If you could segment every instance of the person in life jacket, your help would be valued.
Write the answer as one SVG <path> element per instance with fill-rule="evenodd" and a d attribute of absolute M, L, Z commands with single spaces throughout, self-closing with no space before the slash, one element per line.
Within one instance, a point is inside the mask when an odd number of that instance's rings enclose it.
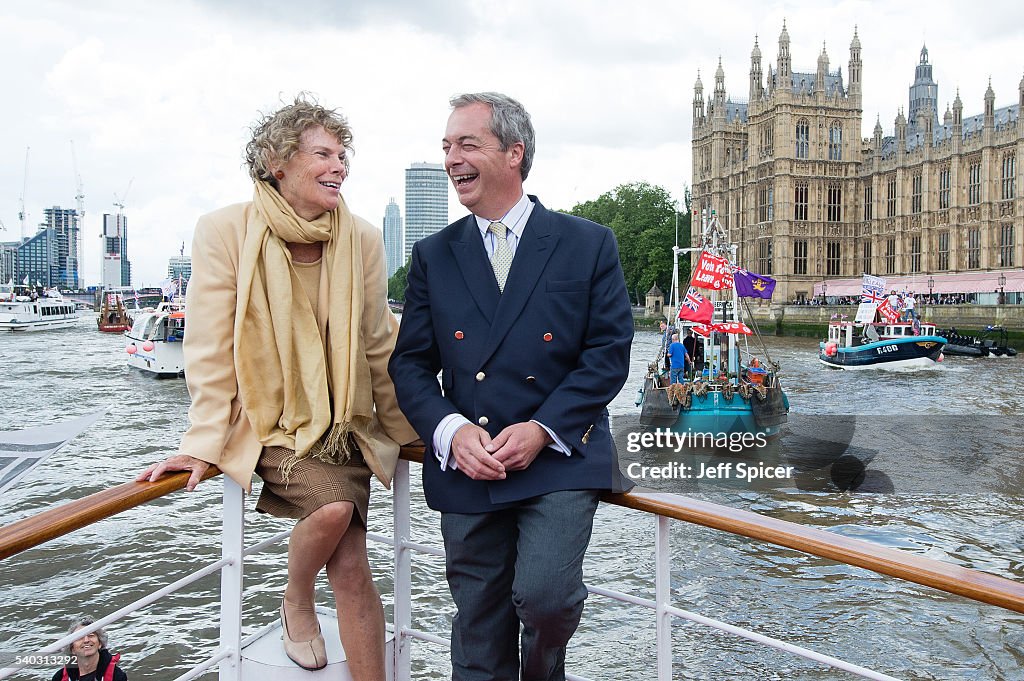
<path fill-rule="evenodd" d="M 121 654 L 112 654 L 106 647 L 108 640 L 106 632 L 100 628 L 75 640 L 62 651 L 72 657 L 72 661 L 54 674 L 51 681 L 127 681 L 128 678 L 124 670 L 117 666 Z M 74 619 L 67 633 L 71 634 L 92 624 L 94 619 L 86 617 Z"/>

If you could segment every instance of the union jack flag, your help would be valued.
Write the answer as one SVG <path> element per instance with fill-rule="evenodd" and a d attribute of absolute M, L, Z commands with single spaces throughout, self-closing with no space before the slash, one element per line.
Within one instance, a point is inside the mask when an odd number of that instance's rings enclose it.
<path fill-rule="evenodd" d="M 862 298 L 861 302 L 875 303 L 877 304 L 881 302 L 883 298 L 880 291 L 868 290 L 864 290 L 862 293 Z"/>
<path fill-rule="evenodd" d="M 884 278 L 877 277 L 866 274 L 862 275 L 862 297 L 861 302 L 866 303 L 872 303 L 876 305 L 882 301 L 886 282 Z"/>
<path fill-rule="evenodd" d="M 680 306 L 679 317 L 681 319 L 693 321 L 700 323 L 706 323 L 710 322 L 713 316 L 714 308 L 712 304 L 697 292 L 696 288 L 690 286 Z"/>

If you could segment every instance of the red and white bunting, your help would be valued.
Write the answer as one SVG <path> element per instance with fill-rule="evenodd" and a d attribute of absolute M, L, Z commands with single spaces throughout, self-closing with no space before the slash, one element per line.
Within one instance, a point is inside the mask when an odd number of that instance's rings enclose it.
<path fill-rule="evenodd" d="M 739 322 L 730 322 L 728 323 L 718 323 L 713 325 L 713 330 L 724 333 L 727 333 L 743 335 L 752 335 L 753 331 L 746 324 Z"/>

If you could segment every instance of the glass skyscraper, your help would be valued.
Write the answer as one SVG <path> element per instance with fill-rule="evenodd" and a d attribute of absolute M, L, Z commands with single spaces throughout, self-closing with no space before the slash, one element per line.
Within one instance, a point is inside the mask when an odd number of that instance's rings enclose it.
<path fill-rule="evenodd" d="M 449 180 L 442 164 L 422 163 L 414 163 L 406 170 L 405 199 L 405 231 L 403 264 L 408 260 L 415 242 L 439 231 L 448 224 L 448 192 Z"/>
<path fill-rule="evenodd" d="M 42 286 L 66 289 L 77 289 L 81 286 L 79 263 L 79 228 L 77 211 L 73 209 L 65 209 L 55 206 L 44 209 L 45 221 L 36 234 L 18 245 L 15 268 L 19 283 L 27 277 L 29 284 L 34 286 L 37 282 Z"/>
<path fill-rule="evenodd" d="M 402 229 L 402 219 L 399 206 L 392 197 L 386 208 L 383 221 L 383 235 L 386 258 L 387 275 L 389 279 L 404 263 L 405 250 Z"/>

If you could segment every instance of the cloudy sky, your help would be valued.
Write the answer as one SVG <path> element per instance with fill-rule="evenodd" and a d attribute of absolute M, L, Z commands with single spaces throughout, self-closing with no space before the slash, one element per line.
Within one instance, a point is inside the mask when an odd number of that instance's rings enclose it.
<path fill-rule="evenodd" d="M 189 250 L 195 218 L 214 207 L 250 199 L 252 189 L 241 163 L 241 151 L 257 112 L 271 110 L 301 89 L 315 93 L 323 104 L 343 109 L 354 128 L 356 153 L 344 193 L 351 209 L 379 226 L 390 196 L 403 207 L 404 168 L 416 161 L 438 162 L 449 96 L 463 91 L 500 90 L 518 98 L 531 111 L 538 134 L 538 154 L 527 188 L 551 208 L 567 208 L 626 182 L 645 180 L 668 188 L 679 200 L 690 181 L 691 102 L 698 69 L 709 93 L 720 55 L 733 100 L 747 99 L 750 49 L 757 34 L 766 64 L 774 64 L 783 20 L 788 23 L 794 71 L 814 71 L 823 42 L 834 69 L 846 70 L 855 26 L 863 46 L 864 136 L 870 136 L 877 115 L 889 135 L 899 108 L 905 107 L 922 43 L 928 45 L 943 112 L 959 87 L 966 115 L 980 113 L 990 77 L 998 107 L 1016 103 L 1024 68 L 1024 12 L 1018 2 L 963 3 L 940 0 L 927 3 L 760 1 L 689 3 L 675 1 L 495 0 L 318 0 L 289 3 L 253 0 L 159 2 L 30 0 L 0 4 L 0 47 L 5 95 L 0 117 L 0 221 L 0 240 L 17 240 L 22 192 L 31 225 L 40 222 L 45 206 L 75 206 L 72 139 L 84 188 L 86 212 L 85 273 L 89 284 L 99 278 L 101 214 L 114 211 L 115 196 L 123 198 L 129 222 L 129 251 L 136 285 L 154 285 L 166 276 L 167 257 Z M 450 218 L 465 214 L 452 195 Z M 26 146 L 31 148 L 25 181 Z"/>

